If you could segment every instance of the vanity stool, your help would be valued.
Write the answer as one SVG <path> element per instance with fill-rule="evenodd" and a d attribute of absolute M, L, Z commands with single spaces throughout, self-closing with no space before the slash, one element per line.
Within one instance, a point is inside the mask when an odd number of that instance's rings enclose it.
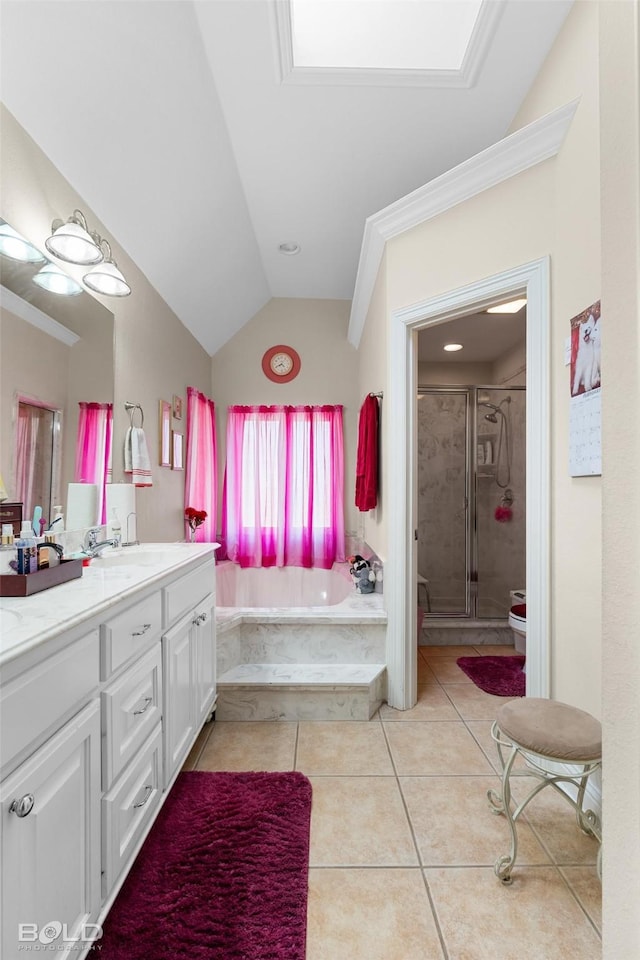
<path fill-rule="evenodd" d="M 598 818 L 592 810 L 582 810 L 588 778 L 595 771 L 601 767 L 601 725 L 594 717 L 578 708 L 553 700 L 534 698 L 522 698 L 507 702 L 499 708 L 491 733 L 496 743 L 501 767 L 502 795 L 490 789 L 487 794 L 492 813 L 505 815 L 511 831 L 511 852 L 497 860 L 494 869 L 497 877 L 505 884 L 511 883 L 518 847 L 516 821 L 529 803 L 544 787 L 550 785 L 575 808 L 578 825 L 583 832 L 593 836 L 601 843 L 601 826 Z M 539 781 L 524 800 L 512 809 L 511 786 L 510 779 L 517 776 L 533 776 Z M 559 783 L 572 784 L 577 790 L 576 800 L 559 787 Z M 518 755 L 523 756 L 527 769 L 514 771 L 513 766 Z M 557 765 L 577 768 L 575 773 L 562 771 Z M 598 876 L 601 876 L 601 846 L 597 863 Z"/>
<path fill-rule="evenodd" d="M 421 605 L 421 590 L 423 591 L 425 602 L 424 607 L 429 614 L 431 612 L 431 608 L 429 588 L 429 581 L 418 573 L 416 574 L 417 588 L 417 596 L 418 604 Z"/>

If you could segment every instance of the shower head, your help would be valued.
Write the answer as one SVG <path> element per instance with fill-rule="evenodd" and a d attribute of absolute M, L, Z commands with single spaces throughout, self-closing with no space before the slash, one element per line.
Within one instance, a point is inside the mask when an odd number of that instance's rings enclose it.
<path fill-rule="evenodd" d="M 497 424 L 498 420 L 496 413 L 491 413 L 485 415 L 484 419 L 492 423 Z"/>

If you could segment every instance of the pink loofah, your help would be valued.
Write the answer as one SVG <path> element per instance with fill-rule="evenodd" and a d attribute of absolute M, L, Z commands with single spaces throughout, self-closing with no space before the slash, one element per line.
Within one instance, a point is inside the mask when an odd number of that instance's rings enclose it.
<path fill-rule="evenodd" d="M 509 522 L 512 518 L 513 515 L 510 507 L 503 506 L 499 505 L 495 510 L 494 516 L 497 522 Z"/>

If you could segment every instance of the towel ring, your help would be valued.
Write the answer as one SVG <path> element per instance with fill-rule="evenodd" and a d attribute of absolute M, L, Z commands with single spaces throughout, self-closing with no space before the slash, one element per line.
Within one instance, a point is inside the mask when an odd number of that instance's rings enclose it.
<path fill-rule="evenodd" d="M 144 425 L 144 414 L 141 405 L 129 402 L 125 402 L 125 409 L 129 412 L 130 418 L 130 424 L 133 429 L 134 425 L 134 417 L 137 409 L 140 413 L 141 420 L 140 427 L 141 429 Z"/>

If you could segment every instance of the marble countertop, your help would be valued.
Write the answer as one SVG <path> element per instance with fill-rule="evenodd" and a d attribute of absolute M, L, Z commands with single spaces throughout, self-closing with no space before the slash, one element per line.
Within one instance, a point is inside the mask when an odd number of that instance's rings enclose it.
<path fill-rule="evenodd" d="M 114 605 L 134 595 L 141 588 L 153 585 L 168 575 L 177 573 L 197 561 L 215 557 L 214 551 L 218 544 L 210 543 L 149 543 L 123 548 L 117 551 L 105 551 L 102 557 L 94 559 L 89 566 L 84 568 L 82 577 L 26 597 L 0 598 L 0 666 L 54 637 L 64 630 L 68 630 L 95 616 L 107 611 Z"/>

